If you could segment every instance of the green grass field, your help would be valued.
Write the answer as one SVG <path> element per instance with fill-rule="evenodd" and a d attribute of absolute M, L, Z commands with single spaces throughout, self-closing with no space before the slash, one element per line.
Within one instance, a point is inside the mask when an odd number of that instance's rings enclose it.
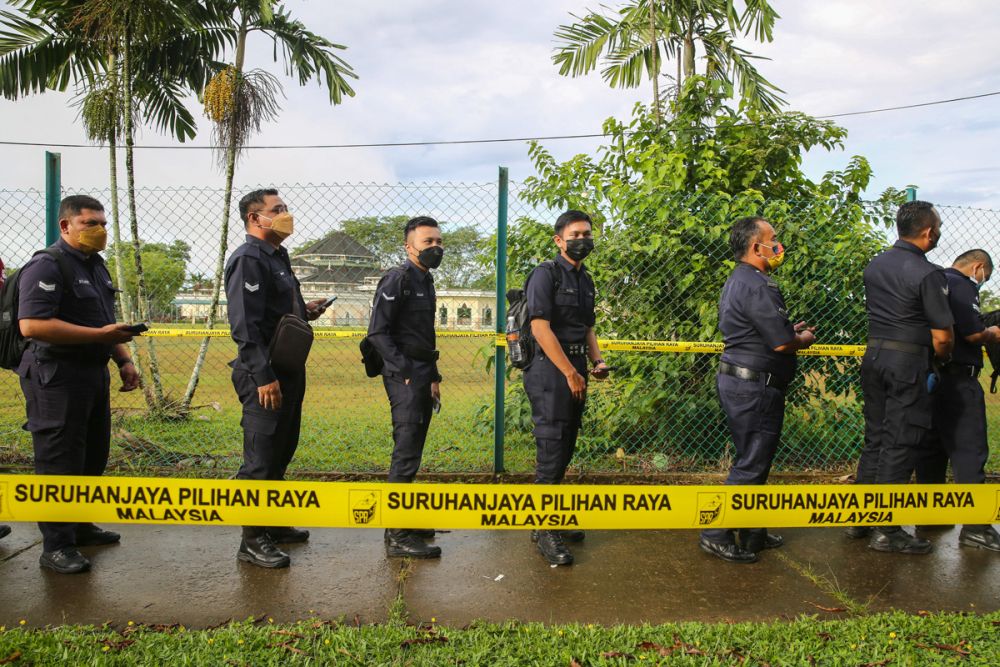
<path fill-rule="evenodd" d="M 175 665 L 382 665 L 435 666 L 448 665 L 589 667 L 599 665 L 862 665 L 870 667 L 892 665 L 995 665 L 1000 663 L 1000 642 L 996 642 L 1000 614 L 970 615 L 912 615 L 897 612 L 825 622 L 808 616 L 789 622 L 728 624 L 684 623 L 649 626 L 540 625 L 511 622 L 503 624 L 474 624 L 462 629 L 438 627 L 430 620 L 414 625 L 399 617 L 382 625 L 347 625 L 315 618 L 288 625 L 275 625 L 266 617 L 195 632 L 178 625 L 153 627 L 129 625 L 94 627 L 69 626 L 38 630 L 19 628 L 0 629 L 0 664 Z"/>

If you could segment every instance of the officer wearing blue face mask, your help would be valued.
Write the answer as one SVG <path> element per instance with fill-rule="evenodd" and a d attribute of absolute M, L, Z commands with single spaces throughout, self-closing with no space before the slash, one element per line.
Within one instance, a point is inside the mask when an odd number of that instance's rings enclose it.
<path fill-rule="evenodd" d="M 979 290 L 993 273 L 993 263 L 989 253 L 980 249 L 972 249 L 958 256 L 951 267 L 944 271 L 949 287 L 949 306 L 954 317 L 955 343 L 951 360 L 941 367 L 941 381 L 935 393 L 934 432 L 936 437 L 917 462 L 915 479 L 922 483 L 944 483 L 950 459 L 955 483 L 980 484 L 985 482 L 985 467 L 989 454 L 984 392 L 979 380 L 983 364 L 983 344 L 1000 341 L 1000 327 L 985 327 L 980 311 Z M 964 525 L 959 536 L 959 543 L 964 546 L 1000 551 L 1000 534 L 990 525 Z"/>

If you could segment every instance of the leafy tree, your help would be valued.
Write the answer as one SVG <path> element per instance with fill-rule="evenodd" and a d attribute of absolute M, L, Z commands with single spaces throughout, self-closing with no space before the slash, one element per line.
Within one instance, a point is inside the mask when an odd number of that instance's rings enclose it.
<path fill-rule="evenodd" d="M 149 287 L 145 297 L 148 301 L 143 309 L 154 320 L 172 317 L 174 313 L 173 301 L 184 284 L 187 264 L 190 258 L 191 245 L 181 240 L 176 240 L 170 244 L 160 243 L 141 243 L 144 273 Z M 139 298 L 139 287 L 138 278 L 133 258 L 134 248 L 130 243 L 119 249 L 109 248 L 110 257 L 108 265 L 113 274 L 117 272 L 119 260 L 125 278 L 124 283 L 118 283 L 119 287 L 136 303 Z"/>
<path fill-rule="evenodd" d="M 590 73 L 603 63 L 602 76 L 612 87 L 631 88 L 639 86 L 645 76 L 653 82 L 653 115 L 660 117 L 660 95 L 658 85 L 662 62 L 669 58 L 676 62 L 675 90 L 679 93 L 685 81 L 696 74 L 696 55 L 700 44 L 705 60 L 704 75 L 726 84 L 728 89 L 736 88 L 747 103 L 762 110 L 777 111 L 782 103 L 781 90 L 764 78 L 752 62 L 761 58 L 736 45 L 736 39 L 749 36 L 760 42 L 771 42 L 774 22 L 779 17 L 767 0 L 746 0 L 741 13 L 733 0 L 634 0 L 619 8 L 588 12 L 574 23 L 557 27 L 555 36 L 559 42 L 553 60 L 562 75 L 579 76 Z"/>
<path fill-rule="evenodd" d="M 553 209 L 578 208 L 592 213 L 597 223 L 597 249 L 588 264 L 600 292 L 598 330 L 601 336 L 629 339 L 695 341 L 721 339 L 717 327 L 717 304 L 721 287 L 735 264 L 727 247 L 731 222 L 744 215 L 762 215 L 775 225 L 789 257 L 776 275 L 794 317 L 818 325 L 822 343 L 862 343 L 865 336 L 865 319 L 862 271 L 869 259 L 884 246 L 884 232 L 902 192 L 889 189 L 877 203 L 860 200 L 872 174 L 867 160 L 855 155 L 843 170 L 830 172 L 817 182 L 802 173 L 802 155 L 811 148 L 842 148 L 846 132 L 832 123 L 796 113 L 767 114 L 751 109 L 735 110 L 726 105 L 724 83 L 693 76 L 672 109 L 672 118 L 660 127 L 650 109 L 638 104 L 630 122 L 605 121 L 608 142 L 595 157 L 580 155 L 560 164 L 538 143 L 529 149 L 539 176 L 527 180 L 528 199 Z M 728 440 L 714 396 L 714 360 L 703 354 L 630 354 L 614 361 L 621 369 L 614 386 L 590 412 L 594 433 L 603 433 L 610 443 L 656 442 L 677 453 L 718 456 Z M 859 432 L 855 405 L 845 400 L 857 386 L 857 361 L 840 357 L 803 358 L 803 378 L 789 397 L 797 410 L 786 419 L 786 456 L 810 435 L 810 429 L 837 423 L 846 438 Z M 511 271 L 521 271 L 537 257 L 551 254 L 550 229 L 524 220 L 511 229 Z M 512 275 L 512 285 L 524 278 Z"/>

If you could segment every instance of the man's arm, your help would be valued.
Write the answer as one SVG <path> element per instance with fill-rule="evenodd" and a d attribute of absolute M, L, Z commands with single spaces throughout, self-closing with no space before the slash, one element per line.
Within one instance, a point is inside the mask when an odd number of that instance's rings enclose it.
<path fill-rule="evenodd" d="M 945 362 L 950 359 L 954 346 L 954 336 L 952 328 L 950 326 L 946 329 L 931 329 L 932 342 L 936 359 L 941 362 Z"/>
<path fill-rule="evenodd" d="M 954 346 L 954 329 L 955 319 L 952 312 L 949 297 L 950 292 L 947 279 L 943 271 L 937 270 L 926 275 L 920 286 L 920 294 L 925 316 L 929 324 L 935 356 L 939 362 L 945 362 L 949 360 Z"/>
<path fill-rule="evenodd" d="M 260 329 L 265 317 L 267 301 L 267 286 L 264 279 L 264 272 L 257 258 L 242 255 L 233 259 L 226 272 L 225 281 L 228 315 L 232 337 L 238 346 L 238 356 L 242 365 L 250 371 L 258 387 L 270 384 L 276 381 L 276 376 L 270 366 L 268 355 L 268 346 Z"/>
<path fill-rule="evenodd" d="M 125 329 L 130 325 L 123 323 L 113 323 L 99 328 L 76 325 L 54 317 L 46 319 L 37 318 L 19 319 L 19 328 L 22 336 L 47 343 L 59 345 L 104 344 L 118 345 L 132 341 L 133 334 Z"/>
<path fill-rule="evenodd" d="M 794 355 L 797 351 L 810 347 L 815 341 L 815 336 L 810 329 L 803 327 L 797 331 L 790 321 L 782 298 L 777 288 L 768 284 L 750 292 L 745 307 L 753 325 L 764 339 L 765 343 L 778 353 Z"/>
<path fill-rule="evenodd" d="M 380 282 L 374 299 L 368 331 L 368 338 L 382 357 L 386 369 L 406 379 L 410 379 L 412 372 L 412 364 L 408 358 L 404 356 L 390 334 L 392 322 L 399 312 L 403 298 L 402 291 L 402 274 L 398 271 L 391 271 Z"/>

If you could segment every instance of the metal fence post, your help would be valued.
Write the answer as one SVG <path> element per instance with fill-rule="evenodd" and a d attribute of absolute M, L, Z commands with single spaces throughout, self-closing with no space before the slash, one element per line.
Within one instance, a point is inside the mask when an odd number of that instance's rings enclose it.
<path fill-rule="evenodd" d="M 496 310 L 495 325 L 497 334 L 505 334 L 506 318 L 506 307 L 505 298 L 506 288 L 508 216 L 508 202 L 509 176 L 507 167 L 499 167 L 497 223 L 496 276 Z M 495 344 L 495 394 L 494 425 L 494 474 L 504 473 L 505 399 L 506 359 L 504 347 Z"/>
<path fill-rule="evenodd" d="M 917 188 L 914 186 L 910 186 L 905 189 L 906 195 L 906 201 L 909 202 L 916 201 L 917 197 Z"/>
<path fill-rule="evenodd" d="M 61 154 L 45 151 L 45 192 L 46 216 L 45 220 L 46 238 L 46 246 L 51 245 L 59 239 L 59 220 L 58 216 L 61 197 Z"/>

